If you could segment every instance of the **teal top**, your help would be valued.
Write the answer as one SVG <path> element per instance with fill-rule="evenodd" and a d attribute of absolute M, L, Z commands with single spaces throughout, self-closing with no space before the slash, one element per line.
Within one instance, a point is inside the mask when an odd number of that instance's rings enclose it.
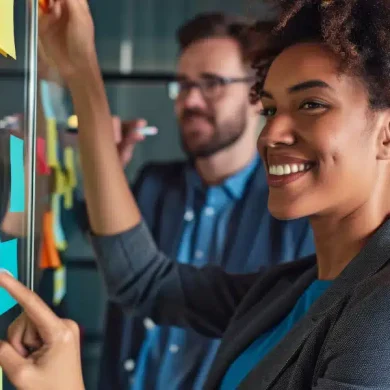
<path fill-rule="evenodd" d="M 306 289 L 297 302 L 292 310 L 285 319 L 276 326 L 260 336 L 231 364 L 224 377 L 221 385 L 220 390 L 230 390 L 237 389 L 240 384 L 251 371 L 286 335 L 293 327 L 305 314 L 316 300 L 324 293 L 327 288 L 331 285 L 332 281 L 324 280 L 316 280 Z"/>

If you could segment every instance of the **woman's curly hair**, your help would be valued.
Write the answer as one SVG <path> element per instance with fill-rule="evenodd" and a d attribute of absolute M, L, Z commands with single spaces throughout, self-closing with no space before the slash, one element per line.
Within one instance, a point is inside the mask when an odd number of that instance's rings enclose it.
<path fill-rule="evenodd" d="M 251 99 L 256 101 L 263 86 L 266 74 L 274 58 L 286 48 L 296 43 L 313 41 L 323 43 L 341 59 L 341 70 L 360 77 L 364 81 L 368 91 L 371 108 L 376 109 L 390 108 L 390 0 L 270 0 L 278 8 L 279 18 L 266 43 L 259 42 L 259 46 L 252 56 L 253 60 L 253 66 L 257 71 L 258 81 L 252 89 Z M 256 33 L 257 28 L 255 24 L 251 29 L 251 33 Z"/>

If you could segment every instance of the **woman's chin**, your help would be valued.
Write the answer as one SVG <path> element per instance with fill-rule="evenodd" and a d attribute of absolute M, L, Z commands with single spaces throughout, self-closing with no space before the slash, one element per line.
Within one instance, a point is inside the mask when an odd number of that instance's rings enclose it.
<path fill-rule="evenodd" d="M 275 218 L 281 220 L 289 220 L 298 219 L 304 217 L 308 215 L 301 207 L 296 207 L 293 203 L 285 202 L 273 202 L 269 198 L 268 204 L 268 208 L 271 215 Z"/>

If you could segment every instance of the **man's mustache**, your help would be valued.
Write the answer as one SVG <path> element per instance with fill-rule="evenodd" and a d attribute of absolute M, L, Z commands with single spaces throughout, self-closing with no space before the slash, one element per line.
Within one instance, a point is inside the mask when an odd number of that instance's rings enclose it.
<path fill-rule="evenodd" d="M 186 120 L 191 119 L 194 117 L 202 118 L 213 124 L 214 124 L 214 117 L 202 111 L 198 110 L 190 109 L 192 110 L 185 110 L 182 114 L 180 119 L 182 121 Z"/>

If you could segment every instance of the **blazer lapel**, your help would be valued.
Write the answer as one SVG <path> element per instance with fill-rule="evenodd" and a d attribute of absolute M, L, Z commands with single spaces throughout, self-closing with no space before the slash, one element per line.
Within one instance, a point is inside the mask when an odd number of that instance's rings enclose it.
<path fill-rule="evenodd" d="M 172 184 L 165 187 L 168 191 L 161 191 L 161 196 L 159 220 L 156 224 L 157 241 L 161 250 L 176 259 L 177 252 L 181 237 L 184 220 L 184 216 L 186 204 L 186 184 L 184 170 L 181 173 L 181 177 L 177 185 L 172 186 Z"/>
<path fill-rule="evenodd" d="M 262 303 L 260 297 L 258 305 L 252 305 L 252 309 L 248 310 L 245 314 L 238 319 L 233 318 L 232 325 L 227 329 L 210 374 L 209 380 L 206 387 L 208 389 L 216 388 L 222 379 L 224 374 L 237 357 L 255 340 L 262 334 L 280 322 L 293 307 L 295 303 L 305 290 L 312 282 L 316 278 L 317 270 L 315 266 L 305 272 L 294 284 L 285 279 L 275 281 L 274 289 L 278 291 L 284 291 L 287 293 L 280 295 L 269 305 Z M 304 339 L 306 334 L 311 330 L 306 326 L 303 332 L 295 335 L 296 337 L 289 350 L 284 352 L 287 354 L 293 353 Z M 267 363 L 264 372 L 267 372 L 267 379 L 273 373 L 277 373 L 281 364 L 280 360 L 278 366 L 272 366 Z M 253 292 L 252 299 L 256 299 L 256 292 Z M 243 305 L 247 304 L 243 301 Z"/>
<path fill-rule="evenodd" d="M 224 252 L 223 261 L 224 268 L 229 272 L 237 272 L 237 265 L 241 266 L 241 270 L 245 270 L 245 261 L 248 260 L 253 247 L 260 230 L 259 227 L 264 217 L 264 213 L 267 212 L 268 194 L 268 190 L 265 173 L 262 162 L 260 161 L 247 187 L 246 192 L 244 197 L 235 208 L 233 212 L 229 229 L 227 233 L 226 247 Z"/>

